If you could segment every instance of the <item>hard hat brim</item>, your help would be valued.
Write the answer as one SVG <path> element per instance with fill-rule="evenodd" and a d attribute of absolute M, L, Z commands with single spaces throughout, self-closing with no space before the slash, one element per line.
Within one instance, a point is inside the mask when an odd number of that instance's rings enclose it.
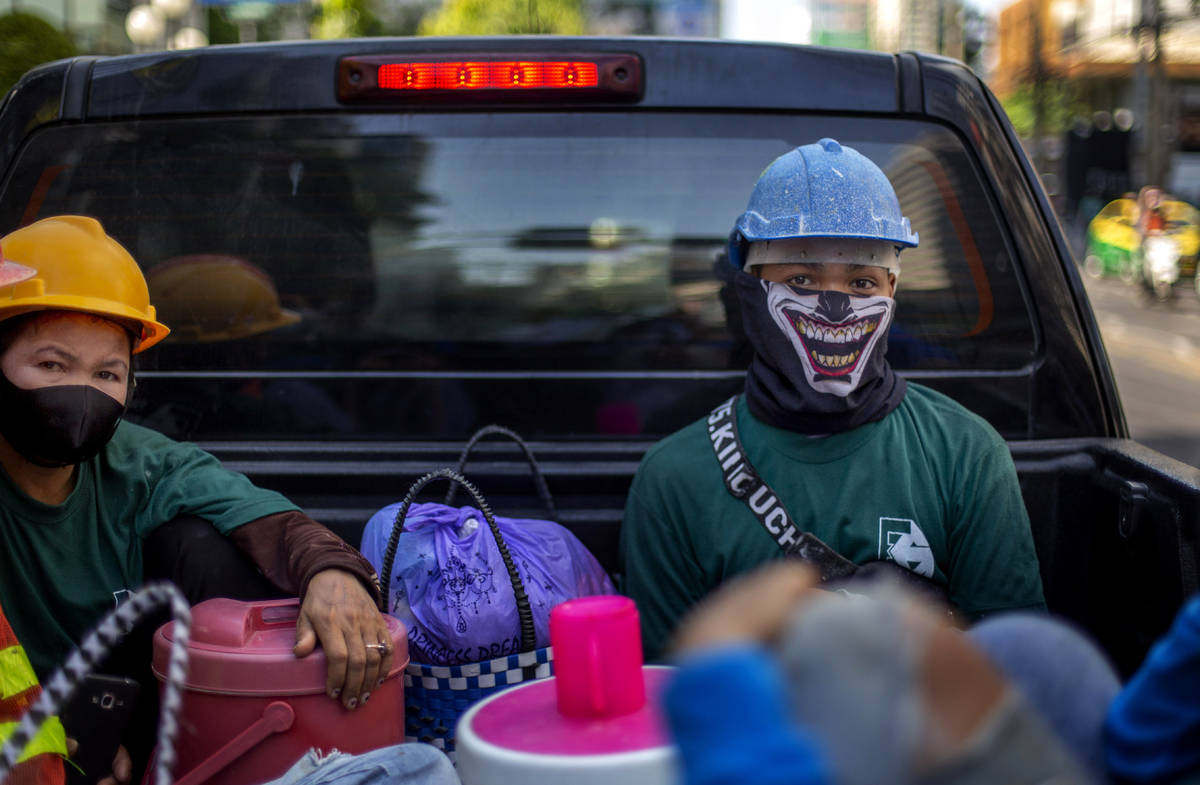
<path fill-rule="evenodd" d="M 841 233 L 819 232 L 781 235 L 763 234 L 754 236 L 747 234 L 745 230 L 738 230 L 745 242 L 759 242 L 786 239 L 836 239 L 859 240 L 874 240 L 889 243 L 908 248 L 919 247 L 918 235 L 914 232 L 911 239 L 882 236 L 878 234 L 860 233 Z"/>
<path fill-rule="evenodd" d="M 174 338 L 172 342 L 187 343 L 203 343 L 235 340 L 247 338 L 299 323 L 302 319 L 301 315 L 294 311 L 281 308 L 277 314 L 268 319 L 259 320 L 252 323 L 241 324 L 225 329 L 205 330 L 203 326 L 183 327 L 173 331 Z"/>
<path fill-rule="evenodd" d="M 140 327 L 140 338 L 132 349 L 133 354 L 139 353 L 162 341 L 171 332 L 167 326 L 126 305 L 105 299 L 63 295 L 45 295 L 29 298 L 14 298 L 0 306 L 0 322 L 24 314 L 47 310 L 58 310 L 85 313 Z"/>

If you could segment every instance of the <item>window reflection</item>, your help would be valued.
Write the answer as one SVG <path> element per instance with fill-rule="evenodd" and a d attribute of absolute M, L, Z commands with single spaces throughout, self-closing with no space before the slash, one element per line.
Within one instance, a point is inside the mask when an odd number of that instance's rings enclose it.
<path fill-rule="evenodd" d="M 994 210 L 956 136 L 941 127 L 913 121 L 768 115 L 598 112 L 583 114 L 469 114 L 132 122 L 47 129 L 26 148 L 0 199 L 0 219 L 13 226 L 37 199 L 36 214 L 78 212 L 97 216 L 142 264 L 172 338 L 144 356 L 140 417 L 177 422 L 162 429 L 185 437 L 281 433 L 459 436 L 495 420 L 527 433 L 667 433 L 704 413 L 718 396 L 737 389 L 748 355 L 720 259 L 728 233 L 762 168 L 779 154 L 823 136 L 834 136 L 881 164 L 922 241 L 904 254 L 889 358 L 900 371 L 1020 371 L 1035 355 L 1034 333 Z"/>

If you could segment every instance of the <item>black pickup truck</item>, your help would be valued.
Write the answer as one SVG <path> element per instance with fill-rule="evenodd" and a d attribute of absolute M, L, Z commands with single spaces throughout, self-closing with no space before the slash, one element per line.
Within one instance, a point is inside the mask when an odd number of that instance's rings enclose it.
<path fill-rule="evenodd" d="M 525 37 L 294 42 L 55 62 L 30 72 L 0 105 L 0 226 L 7 230 L 54 213 L 92 214 L 140 260 L 172 338 L 142 356 L 131 419 L 201 444 L 262 485 L 282 491 L 354 544 L 371 512 L 401 497 L 417 475 L 454 462 L 465 439 L 481 425 L 500 423 L 526 436 L 541 463 L 561 517 L 615 574 L 624 495 L 640 457 L 654 441 L 708 412 L 741 385 L 747 354 L 738 313 L 713 266 L 760 170 L 777 155 L 825 136 L 855 147 L 886 170 L 922 242 L 905 253 L 889 357 L 903 375 L 941 390 L 988 419 L 1011 445 L 1034 530 L 1049 606 L 1095 633 L 1124 673 L 1133 669 L 1199 581 L 1200 471 L 1132 443 L 1092 312 L 1053 212 L 999 104 L 975 74 L 957 62 L 932 56 L 694 40 Z M 502 513 L 538 516 L 541 507 L 520 452 L 502 441 L 478 449 L 467 472 Z"/>

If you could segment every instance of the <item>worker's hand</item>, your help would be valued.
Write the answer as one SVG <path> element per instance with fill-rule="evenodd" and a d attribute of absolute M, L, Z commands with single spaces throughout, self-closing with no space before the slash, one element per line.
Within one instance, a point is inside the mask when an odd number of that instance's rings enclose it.
<path fill-rule="evenodd" d="M 132 769 L 131 757 L 124 746 L 119 746 L 113 761 L 110 775 L 99 781 L 98 785 L 128 785 L 131 779 Z"/>
<path fill-rule="evenodd" d="M 355 576 L 342 570 L 331 569 L 318 572 L 310 581 L 299 614 L 297 625 L 297 642 L 293 653 L 298 657 L 308 656 L 320 641 L 328 661 L 326 691 L 331 698 L 340 699 L 347 709 L 353 709 L 367 700 L 389 671 L 392 658 L 392 639 L 383 616 L 370 595 Z"/>
<path fill-rule="evenodd" d="M 128 785 L 131 779 L 132 771 L 132 764 L 130 756 L 124 746 L 119 746 L 113 761 L 110 775 L 99 781 L 96 785 Z M 67 737 L 65 741 L 68 758 L 75 756 L 78 751 L 79 744 L 75 738 Z"/>
<path fill-rule="evenodd" d="M 718 644 L 739 641 L 770 642 L 776 639 L 794 612 L 818 590 L 819 575 L 810 567 L 796 561 L 787 560 L 776 562 L 731 580 L 701 602 L 685 617 L 676 632 L 672 648 L 677 653 Z"/>

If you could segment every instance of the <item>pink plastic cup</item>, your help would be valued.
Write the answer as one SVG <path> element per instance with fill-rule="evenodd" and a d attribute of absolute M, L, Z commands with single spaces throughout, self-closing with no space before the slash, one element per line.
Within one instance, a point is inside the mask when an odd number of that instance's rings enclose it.
<path fill-rule="evenodd" d="M 643 662 L 638 612 L 632 599 L 619 596 L 591 596 L 568 601 L 553 608 L 550 617 L 551 642 L 553 646 L 557 704 L 560 713 L 571 717 L 594 718 L 614 717 L 638 711 L 646 702 L 642 668 Z"/>

